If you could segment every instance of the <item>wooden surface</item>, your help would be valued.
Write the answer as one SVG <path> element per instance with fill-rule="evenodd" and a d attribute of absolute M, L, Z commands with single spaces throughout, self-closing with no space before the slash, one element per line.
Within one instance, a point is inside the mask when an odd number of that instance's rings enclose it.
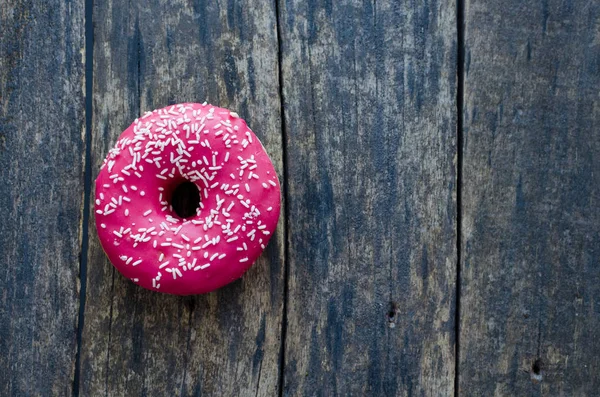
<path fill-rule="evenodd" d="M 0 253 L 3 266 L 0 288 L 0 395 L 149 396 L 303 396 L 594 395 L 600 388 L 600 44 L 600 6 L 587 0 L 523 2 L 513 0 L 415 1 L 185 0 L 40 2 L 7 0 L 0 3 Z M 259 262 L 240 280 L 210 295 L 174 298 L 137 288 L 112 268 L 98 243 L 91 206 L 92 183 L 107 152 L 120 133 L 142 112 L 180 101 L 207 101 L 235 110 L 248 121 L 271 155 L 282 183 L 284 205 L 278 230 Z"/>
<path fill-rule="evenodd" d="M 462 282 L 460 337 L 460 391 L 470 395 L 597 395 L 600 388 L 600 122 L 600 3 L 585 1 L 548 1 L 531 8 L 520 1 L 466 1 L 465 16 L 464 123 L 463 137 Z"/>
<path fill-rule="evenodd" d="M 454 4 L 433 2 L 425 6 L 398 5 L 394 0 L 360 4 L 352 1 L 338 1 L 321 5 L 292 0 L 282 2 L 280 21 L 287 160 L 288 234 L 288 263 L 287 326 L 285 350 L 284 395 L 377 395 L 452 395 L 454 379 L 454 328 L 456 261 L 456 192 L 454 158 L 456 151 L 455 99 L 456 47 Z"/>
<path fill-rule="evenodd" d="M 90 244 L 81 365 L 81 395 L 204 395 L 229 396 L 258 394 L 268 396 L 276 395 L 278 390 L 284 281 L 284 216 L 278 230 L 260 261 L 240 280 L 212 294 L 186 298 L 167 296 L 138 288 L 111 267 L 95 235 L 95 225 L 90 221 Z M 92 151 L 92 168 L 96 173 L 109 147 L 128 124 L 142 112 L 184 101 L 202 102 L 206 100 L 234 110 L 247 120 L 270 154 L 283 184 L 283 172 L 275 7 L 265 2 L 243 2 L 234 8 L 220 7 L 217 3 L 191 4 L 187 1 L 160 0 L 142 4 L 133 2 L 127 6 L 117 0 L 95 3 L 94 84 Z M 156 25 L 157 11 L 163 24 Z"/>
<path fill-rule="evenodd" d="M 65 2 L 52 0 L 43 3 L 7 0 L 0 3 L 0 261 L 0 396 L 71 395 L 77 347 L 76 338 L 79 301 L 79 261 L 81 248 L 84 147 L 84 74 L 82 52 L 84 46 L 83 21 L 84 6 L 82 1 Z"/>

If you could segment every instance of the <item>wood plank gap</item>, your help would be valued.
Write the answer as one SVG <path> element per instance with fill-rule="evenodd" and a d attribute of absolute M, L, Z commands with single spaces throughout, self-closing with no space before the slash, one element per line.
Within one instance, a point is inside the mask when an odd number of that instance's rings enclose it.
<path fill-rule="evenodd" d="M 85 0 L 85 25 L 84 29 L 85 33 L 85 147 L 84 170 L 84 188 L 82 234 L 80 257 L 80 270 L 79 274 L 80 282 L 79 308 L 76 339 L 76 352 L 72 396 L 78 397 L 80 384 L 82 332 L 83 333 L 86 295 L 87 277 L 87 268 L 89 244 L 89 222 L 92 178 L 91 155 L 92 102 L 93 82 L 93 0 Z"/>
<path fill-rule="evenodd" d="M 462 244 L 462 215 L 463 155 L 463 116 L 464 108 L 463 104 L 464 100 L 464 62 L 465 58 L 464 37 L 464 0 L 456 0 L 457 57 L 457 78 L 456 97 L 457 119 L 457 168 L 456 173 L 457 177 L 456 196 L 457 194 L 456 209 L 456 250 L 457 254 L 456 277 L 456 283 L 455 330 L 455 345 L 454 396 L 458 397 L 460 393 L 459 387 L 460 371 L 460 328 L 461 276 Z"/>
<path fill-rule="evenodd" d="M 284 228 L 283 233 L 284 243 L 284 271 L 283 280 L 284 284 L 283 299 L 283 309 L 281 327 L 281 339 L 279 369 L 279 397 L 284 396 L 285 378 L 285 351 L 287 328 L 288 288 L 289 265 L 287 260 L 289 249 L 288 235 L 289 221 L 289 194 L 288 185 L 289 181 L 288 174 L 287 151 L 287 132 L 286 128 L 283 89 L 282 57 L 281 40 L 282 36 L 280 18 L 279 0 L 274 0 L 275 6 L 277 42 L 279 92 L 282 142 L 282 155 L 284 183 L 282 185 L 282 194 L 284 198 Z"/>

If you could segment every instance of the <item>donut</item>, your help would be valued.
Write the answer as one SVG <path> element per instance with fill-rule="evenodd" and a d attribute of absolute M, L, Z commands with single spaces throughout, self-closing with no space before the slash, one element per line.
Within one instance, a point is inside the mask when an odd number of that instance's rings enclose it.
<path fill-rule="evenodd" d="M 234 112 L 208 104 L 182 103 L 147 112 L 124 131 L 105 159 L 95 182 L 95 221 L 100 243 L 110 261 L 122 275 L 143 288 L 168 294 L 189 295 L 206 293 L 219 288 L 241 277 L 259 257 L 275 230 L 280 212 L 280 185 L 275 169 L 262 144 L 244 121 Z"/>

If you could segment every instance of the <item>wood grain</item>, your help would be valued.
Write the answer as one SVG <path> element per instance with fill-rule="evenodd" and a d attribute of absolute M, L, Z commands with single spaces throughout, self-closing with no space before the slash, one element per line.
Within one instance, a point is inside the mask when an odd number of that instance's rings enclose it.
<path fill-rule="evenodd" d="M 75 0 L 68 4 L 55 0 L 43 2 L 9 0 L 0 2 L 0 181 L 0 264 L 0 396 L 67 395 L 71 393 L 76 351 L 76 334 L 79 303 L 79 282 L 78 277 L 83 195 L 84 119 L 83 86 L 84 82 L 83 53 L 84 49 L 83 2 Z"/>
<path fill-rule="evenodd" d="M 281 322 L 283 310 L 283 226 L 279 228 L 259 262 L 240 280 L 210 295 L 183 298 L 154 293 L 138 288 L 112 269 L 101 249 L 92 223 L 90 227 L 90 246 L 85 328 L 83 337 L 81 395 L 135 395 L 272 396 L 278 393 Z M 276 19 L 274 4 L 258 1 L 222 2 L 156 0 L 126 3 L 112 0 L 95 3 L 93 170 L 97 172 L 103 158 L 120 133 L 143 111 L 185 101 L 208 102 L 235 110 L 246 120 L 262 141 L 282 178 L 282 143 L 278 81 Z"/>
<path fill-rule="evenodd" d="M 596 395 L 600 389 L 600 264 L 600 156 L 600 100 L 599 43 L 600 4 L 583 0 L 566 2 L 550 0 L 539 2 L 468 0 L 465 12 L 464 159 L 464 194 L 463 202 L 460 389 L 464 395 Z"/>
<path fill-rule="evenodd" d="M 404 3 L 380 0 L 373 2 L 345 1 L 325 2 L 282 0 L 280 6 L 283 90 L 286 132 L 289 220 L 289 290 L 285 354 L 284 395 L 335 396 L 452 395 L 454 378 L 454 329 L 456 265 L 456 176 L 455 171 L 456 137 L 456 23 L 454 2 Z"/>

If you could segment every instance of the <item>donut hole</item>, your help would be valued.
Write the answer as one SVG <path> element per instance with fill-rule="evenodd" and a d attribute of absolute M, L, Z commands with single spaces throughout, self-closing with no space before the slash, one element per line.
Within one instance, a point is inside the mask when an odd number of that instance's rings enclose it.
<path fill-rule="evenodd" d="M 175 188 L 171 196 L 171 205 L 175 213 L 182 218 L 188 218 L 194 216 L 200 204 L 200 193 L 197 187 L 194 183 L 188 181 L 184 181 Z"/>

